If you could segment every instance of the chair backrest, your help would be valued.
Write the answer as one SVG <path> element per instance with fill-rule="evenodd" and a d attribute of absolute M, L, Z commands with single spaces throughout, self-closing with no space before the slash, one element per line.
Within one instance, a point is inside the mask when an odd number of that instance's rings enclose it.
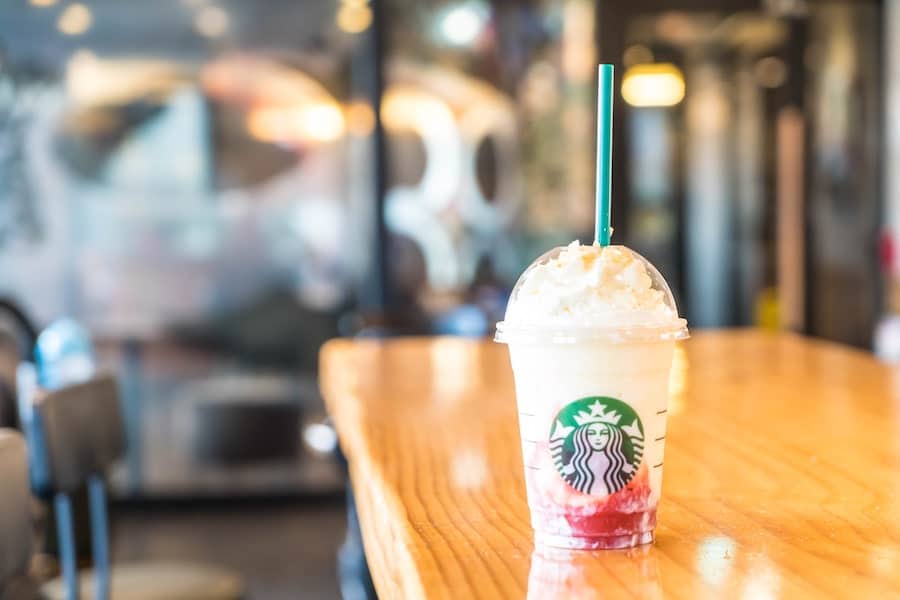
<path fill-rule="evenodd" d="M 0 428 L 18 428 L 18 419 L 15 394 L 16 368 L 20 360 L 20 344 L 7 324 L 0 321 Z M 3 315 L 2 310 L 0 310 L 0 319 Z"/>
<path fill-rule="evenodd" d="M 45 481 L 33 482 L 42 493 L 70 493 L 82 486 L 91 475 L 102 473 L 116 460 L 122 456 L 125 446 L 124 427 L 116 381 L 111 375 L 100 375 L 86 382 L 51 391 L 39 391 L 35 396 L 33 406 L 34 429 L 45 460 Z"/>
<path fill-rule="evenodd" d="M 0 588 L 13 576 L 23 574 L 26 570 L 31 557 L 32 533 L 26 447 L 23 439 L 19 433 L 8 429 L 0 429 Z"/>

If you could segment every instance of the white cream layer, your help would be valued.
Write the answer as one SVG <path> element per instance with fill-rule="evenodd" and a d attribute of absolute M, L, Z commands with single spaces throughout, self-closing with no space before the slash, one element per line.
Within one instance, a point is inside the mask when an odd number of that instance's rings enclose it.
<path fill-rule="evenodd" d="M 535 265 L 524 274 L 518 286 L 518 291 L 510 301 L 506 313 L 504 327 L 509 328 L 595 328 L 623 327 L 633 326 L 676 329 L 683 324 L 669 300 L 662 281 L 655 283 L 644 260 L 624 246 L 581 245 L 578 241 L 573 241 L 556 257 Z"/>

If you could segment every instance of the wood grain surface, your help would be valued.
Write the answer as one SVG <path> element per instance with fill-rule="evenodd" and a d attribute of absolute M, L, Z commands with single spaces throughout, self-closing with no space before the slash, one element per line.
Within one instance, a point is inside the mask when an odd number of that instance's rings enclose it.
<path fill-rule="evenodd" d="M 321 352 L 322 389 L 349 462 L 368 561 L 381 598 L 744 598 L 749 599 L 826 597 L 871 598 L 900 597 L 900 371 L 883 366 L 862 352 L 794 336 L 748 331 L 698 333 L 678 349 L 672 376 L 664 482 L 656 544 L 627 551 L 538 553 L 534 550 L 525 496 L 512 379 L 506 347 L 490 342 L 442 338 L 387 341 L 331 341 Z"/>

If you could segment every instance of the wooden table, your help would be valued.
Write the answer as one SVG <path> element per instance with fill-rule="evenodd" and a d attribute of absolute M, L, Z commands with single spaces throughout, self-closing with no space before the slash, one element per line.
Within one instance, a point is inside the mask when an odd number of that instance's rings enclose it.
<path fill-rule="evenodd" d="M 367 556 L 381 598 L 705 598 L 900 597 L 900 371 L 883 366 L 864 353 L 795 336 L 746 331 L 698 333 L 679 348 L 673 370 L 664 485 L 656 544 L 628 551 L 535 553 L 525 497 L 511 373 L 506 347 L 490 342 L 442 338 L 387 341 L 332 341 L 322 350 L 322 387 L 349 462 Z"/>

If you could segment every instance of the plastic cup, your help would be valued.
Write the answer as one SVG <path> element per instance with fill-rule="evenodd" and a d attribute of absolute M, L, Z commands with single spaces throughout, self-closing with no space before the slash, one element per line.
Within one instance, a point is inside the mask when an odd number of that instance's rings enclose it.
<path fill-rule="evenodd" d="M 640 325 L 569 328 L 512 327 L 499 322 L 496 340 L 508 344 L 515 382 L 527 495 L 536 544 L 571 549 L 602 549 L 631 547 L 652 542 L 662 482 L 669 378 L 676 340 L 688 337 L 683 319 L 676 319 L 665 327 Z M 673 297 L 661 274 L 648 262 L 634 253 L 645 265 L 656 289 L 662 290 L 673 315 L 677 315 Z M 552 258 L 563 249 L 557 248 L 535 261 L 537 265 Z M 514 303 L 527 270 L 514 290 L 510 302 Z"/>

